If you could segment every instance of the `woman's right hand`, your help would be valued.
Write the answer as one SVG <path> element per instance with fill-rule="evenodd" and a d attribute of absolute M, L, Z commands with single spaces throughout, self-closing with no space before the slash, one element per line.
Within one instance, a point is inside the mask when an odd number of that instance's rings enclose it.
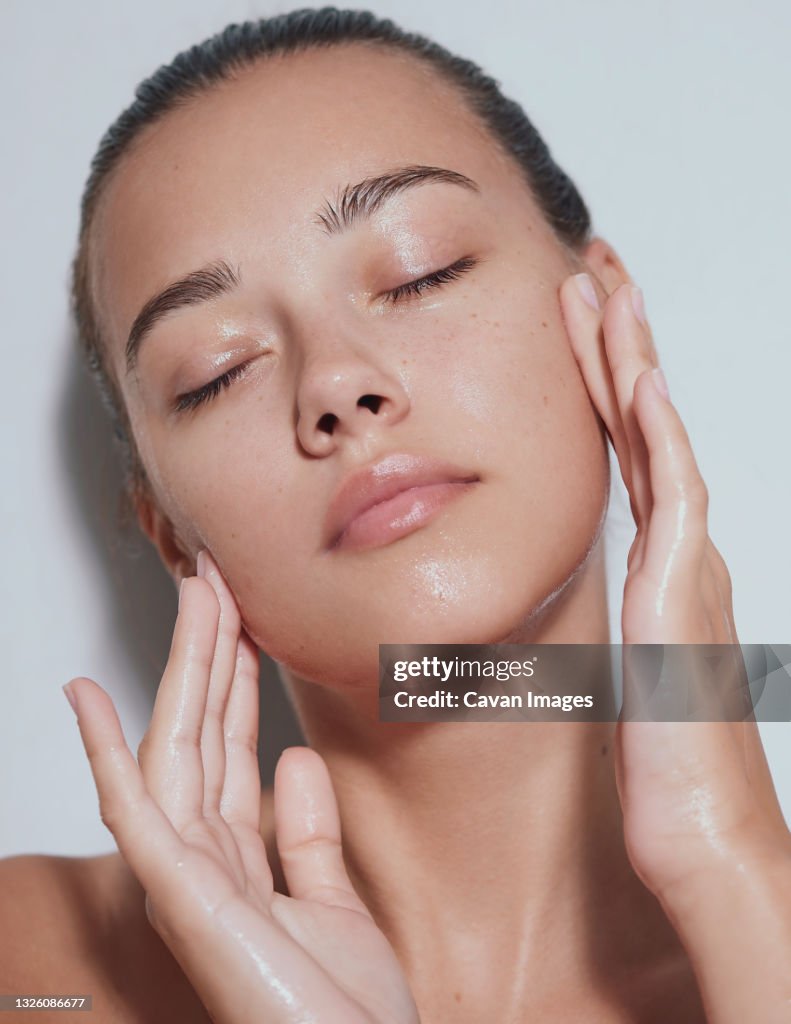
<path fill-rule="evenodd" d="M 146 910 L 150 923 L 170 949 L 210 1015 L 217 1024 L 297 1024 L 418 1024 L 419 1015 L 396 955 L 351 884 L 343 861 L 339 813 L 328 769 L 319 754 L 305 746 L 284 750 L 275 773 L 275 822 L 277 846 L 290 895 L 277 894 L 260 829 L 261 790 L 258 757 L 258 651 L 242 626 L 237 604 L 215 561 L 204 551 L 199 558 L 199 576 L 184 579 L 169 658 L 156 697 L 152 719 L 135 758 L 128 747 L 111 697 L 94 681 L 81 676 L 68 683 L 99 798 L 101 817 L 146 893 Z"/>

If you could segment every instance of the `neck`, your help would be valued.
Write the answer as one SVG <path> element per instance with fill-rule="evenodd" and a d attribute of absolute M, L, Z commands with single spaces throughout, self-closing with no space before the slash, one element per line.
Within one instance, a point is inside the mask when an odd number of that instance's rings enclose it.
<path fill-rule="evenodd" d="M 412 985 L 430 1004 L 439 991 L 479 992 L 483 1004 L 493 988 L 503 1001 L 525 1006 L 527 984 L 531 1001 L 540 1001 L 539 989 L 589 972 L 592 982 L 649 956 L 646 944 L 673 945 L 673 934 L 655 900 L 634 875 L 627 858 L 613 763 L 615 722 L 379 723 L 377 693 L 361 708 L 360 698 L 285 676 L 308 743 L 324 757 L 334 783 L 342 821 L 345 858 L 353 884 L 397 952 Z M 530 620 L 529 635 L 508 636 L 510 643 L 609 643 L 603 558 L 599 547 L 569 586 Z M 580 682 L 601 692 L 601 679 Z M 542 964 L 538 975 L 528 968 L 533 962 Z M 601 934 L 607 934 L 605 965 Z"/>

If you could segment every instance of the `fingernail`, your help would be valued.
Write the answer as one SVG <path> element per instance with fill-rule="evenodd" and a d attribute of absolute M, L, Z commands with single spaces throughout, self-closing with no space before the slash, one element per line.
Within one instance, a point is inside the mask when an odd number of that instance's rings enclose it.
<path fill-rule="evenodd" d="M 197 574 L 205 579 L 206 573 L 206 568 L 205 549 L 201 549 L 198 553 L 196 561 Z"/>
<path fill-rule="evenodd" d="M 595 310 L 599 310 L 599 304 L 595 289 L 591 279 L 587 273 L 582 273 L 574 276 L 575 283 L 584 301 Z"/>
<path fill-rule="evenodd" d="M 641 289 L 636 286 L 631 286 L 631 301 L 634 312 L 640 322 L 646 324 L 646 319 L 643 294 Z"/>
<path fill-rule="evenodd" d="M 63 691 L 67 698 L 75 714 L 77 714 L 77 709 L 76 698 L 74 694 L 70 688 L 71 683 L 67 683 L 62 687 Z"/>
<path fill-rule="evenodd" d="M 652 370 L 652 379 L 657 390 L 666 400 L 670 400 L 669 391 L 665 377 L 665 376 L 661 368 L 657 367 Z"/>

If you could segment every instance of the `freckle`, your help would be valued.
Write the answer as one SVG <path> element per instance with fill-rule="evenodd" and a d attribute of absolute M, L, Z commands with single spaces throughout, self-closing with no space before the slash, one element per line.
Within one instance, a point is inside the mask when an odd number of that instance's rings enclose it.
<path fill-rule="evenodd" d="M 543 395 L 543 404 L 546 406 L 548 403 L 548 395 L 544 394 L 546 395 Z"/>
<path fill-rule="evenodd" d="M 603 745 L 601 751 L 602 756 L 606 755 L 608 749 L 607 745 Z"/>
<path fill-rule="evenodd" d="M 461 993 L 459 992 L 455 992 L 454 995 L 456 1002 L 461 1002 Z"/>
<path fill-rule="evenodd" d="M 473 312 L 472 314 L 471 312 L 471 318 L 477 318 L 478 316 L 478 314 Z"/>
<path fill-rule="evenodd" d="M 546 328 L 548 325 L 546 321 L 542 321 L 542 327 Z"/>

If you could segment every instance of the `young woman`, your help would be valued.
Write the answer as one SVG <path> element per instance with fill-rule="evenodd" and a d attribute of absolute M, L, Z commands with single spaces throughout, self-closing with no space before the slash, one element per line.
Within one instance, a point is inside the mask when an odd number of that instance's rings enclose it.
<path fill-rule="evenodd" d="M 181 591 L 171 653 L 137 759 L 127 748 L 112 701 L 97 683 L 80 677 L 66 686 L 118 855 L 6 864 L 6 913 L 17 933 L 4 952 L 6 988 L 91 993 L 101 1021 L 193 1021 L 347 1024 L 434 1022 L 778 1022 L 791 1018 L 791 845 L 754 722 L 381 723 L 378 718 L 379 643 L 609 643 L 601 530 L 609 496 L 608 439 L 614 446 L 636 522 L 621 620 L 624 643 L 736 643 L 728 570 L 707 532 L 707 491 L 662 377 L 641 296 L 612 246 L 592 233 L 585 205 L 520 108 L 474 65 L 367 13 L 324 8 L 230 28 L 158 70 L 102 141 L 86 190 L 75 274 L 75 310 L 88 357 L 116 419 L 137 517 Z M 257 648 L 275 658 L 310 745 L 284 751 L 271 793 L 261 793 L 257 756 Z"/>

